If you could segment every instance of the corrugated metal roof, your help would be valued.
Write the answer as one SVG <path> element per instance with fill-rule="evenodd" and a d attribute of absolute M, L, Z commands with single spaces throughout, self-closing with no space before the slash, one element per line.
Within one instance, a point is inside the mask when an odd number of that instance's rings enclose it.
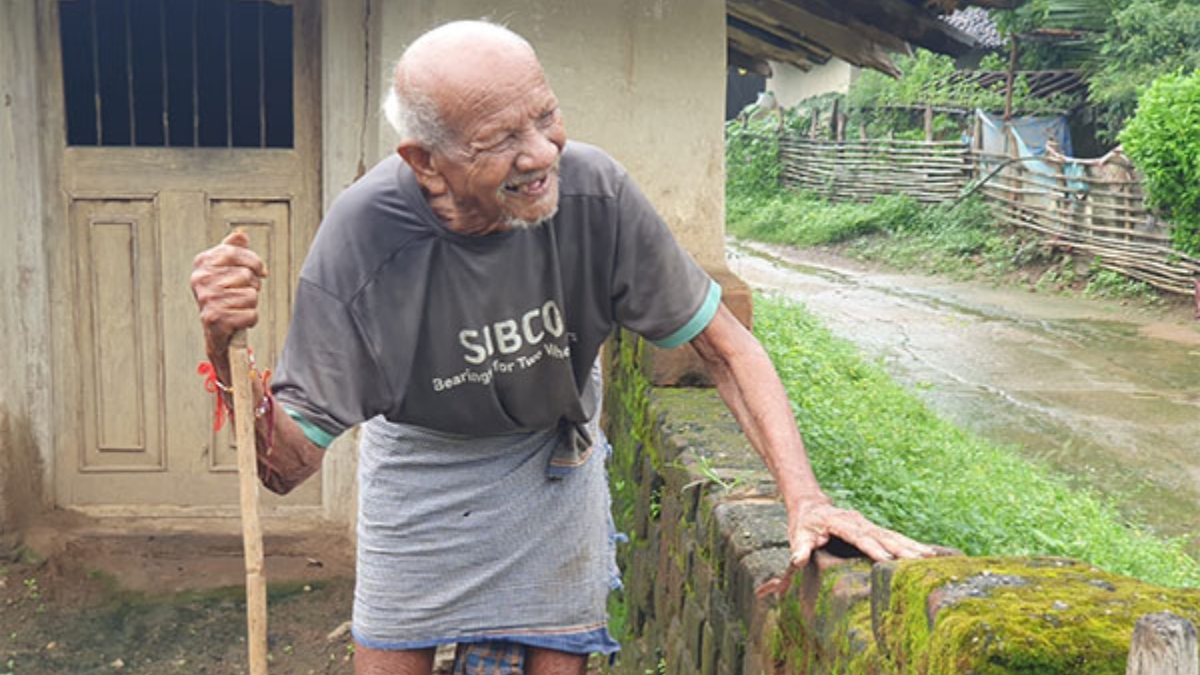
<path fill-rule="evenodd" d="M 954 12 L 944 18 L 945 22 L 974 37 L 981 47 L 989 49 L 999 49 L 1004 47 L 1006 42 L 1001 35 L 995 22 L 991 17 L 986 9 L 979 7 L 968 7 Z"/>

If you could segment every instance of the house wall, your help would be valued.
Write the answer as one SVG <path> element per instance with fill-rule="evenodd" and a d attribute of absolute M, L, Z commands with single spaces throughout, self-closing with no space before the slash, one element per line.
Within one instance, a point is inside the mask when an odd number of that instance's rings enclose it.
<path fill-rule="evenodd" d="M 30 515 L 46 504 L 50 496 L 41 487 L 50 484 L 49 365 L 50 336 L 46 257 L 43 239 L 42 174 L 44 168 L 37 130 L 39 122 L 37 19 L 34 2 L 0 2 L 0 112 L 0 240 L 0 324 L 0 552 Z"/>
<path fill-rule="evenodd" d="M 725 5 L 721 0 L 656 0 L 652 2 L 558 2 L 551 0 L 502 0 L 482 4 L 476 0 L 416 0 L 402 3 L 379 3 L 373 10 L 379 16 L 381 61 L 376 82 L 388 83 L 392 66 L 407 44 L 424 31 L 448 20 L 486 18 L 505 24 L 532 42 L 561 101 L 569 137 L 602 146 L 626 166 L 681 242 L 705 265 L 723 265 L 724 205 L 723 125 L 725 75 Z M 381 119 L 377 158 L 391 151 L 396 137 Z"/>
<path fill-rule="evenodd" d="M 792 107 L 804 99 L 821 94 L 833 92 L 846 93 L 858 74 L 860 69 L 840 59 L 834 58 L 825 64 L 814 68 L 807 72 L 788 64 L 771 62 L 773 76 L 767 80 L 766 89 L 774 93 L 779 104 L 784 107 Z"/>
<path fill-rule="evenodd" d="M 321 5 L 322 148 L 321 175 L 324 207 L 376 161 L 393 151 L 396 138 L 379 111 L 394 61 L 413 38 L 444 21 L 485 16 L 508 25 L 532 41 L 562 102 L 570 137 L 603 146 L 628 168 L 684 245 L 707 267 L 723 268 L 725 8 L 721 0 L 656 0 L 652 2 L 589 3 L 516 0 L 482 3 L 477 0 L 421 0 L 399 3 L 382 0 L 322 0 Z M 39 2 L 0 1 L 0 198 L 6 207 L 0 216 L 0 233 L 7 245 L 0 247 L 0 383 L 0 536 L 15 530 L 25 516 L 53 503 L 52 326 L 50 320 L 48 221 L 62 216 L 57 205 L 58 152 L 39 130 L 62 119 L 44 115 L 47 93 L 39 91 L 39 67 L 57 67 L 56 45 L 38 45 Z M 322 476 L 326 493 L 325 516 L 352 523 L 355 502 L 353 438 L 345 438 L 329 453 Z"/>

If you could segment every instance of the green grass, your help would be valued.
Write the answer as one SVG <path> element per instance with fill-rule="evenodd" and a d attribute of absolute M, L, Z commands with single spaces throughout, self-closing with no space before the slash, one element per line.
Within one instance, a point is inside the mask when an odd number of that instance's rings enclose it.
<path fill-rule="evenodd" d="M 834 337 L 800 307 L 763 297 L 756 305 L 756 332 L 770 352 L 787 386 L 822 485 L 840 502 L 858 509 L 870 518 L 922 539 L 958 548 L 972 555 L 1051 554 L 1081 559 L 1111 571 L 1169 586 L 1200 586 L 1200 564 L 1186 553 L 1183 540 L 1163 540 L 1127 523 L 1112 502 L 1092 492 L 1071 488 L 1063 477 L 940 419 L 878 367 L 863 361 L 851 344 Z M 1093 264 L 1082 270 L 1070 256 L 1050 251 L 1029 234 L 996 225 L 987 204 L 971 199 L 955 206 L 924 206 L 906 197 L 882 197 L 869 204 L 837 204 L 777 187 L 769 144 L 747 133 L 731 133 L 731 170 L 727 190 L 727 227 L 733 236 L 799 246 L 840 244 L 848 254 L 905 269 L 964 278 L 1001 280 L 1031 264 L 1041 271 L 1031 289 L 1062 292 L 1082 287 L 1084 296 L 1154 302 L 1158 295 L 1146 286 Z"/>
<path fill-rule="evenodd" d="M 980 201 L 971 198 L 958 205 L 923 205 L 906 196 L 883 196 L 869 203 L 829 203 L 812 194 L 780 190 L 769 194 L 738 195 L 735 190 L 727 202 L 727 224 L 730 233 L 738 237 L 804 247 L 831 244 L 845 244 L 847 255 L 883 262 L 899 268 L 949 275 L 959 279 L 1004 275 L 1047 254 L 1027 237 L 994 225 L 989 208 Z"/>
<path fill-rule="evenodd" d="M 1070 488 L 1061 477 L 936 416 L 917 397 L 892 380 L 881 367 L 865 362 L 851 344 L 833 336 L 800 306 L 770 297 L 758 297 L 755 307 L 755 331 L 771 355 L 788 390 L 815 469 L 824 488 L 840 503 L 857 509 L 876 522 L 899 529 L 916 538 L 958 548 L 971 555 L 1061 555 L 1081 559 L 1108 570 L 1167 586 L 1200 586 L 1200 564 L 1186 554 L 1183 541 L 1159 539 L 1125 523 L 1113 504 L 1093 493 Z"/>
<path fill-rule="evenodd" d="M 886 232 L 893 224 L 911 221 L 919 216 L 920 208 L 913 200 L 901 197 L 881 198 L 867 205 L 826 203 L 809 194 L 780 191 L 773 194 L 730 200 L 727 219 L 730 232 L 738 236 L 772 242 L 806 246 L 841 242 L 871 234 Z"/>
<path fill-rule="evenodd" d="M 1148 284 L 1125 276 L 1115 271 L 1101 268 L 1094 264 L 1089 268 L 1087 284 L 1083 290 L 1083 294 L 1088 297 L 1115 299 L 1129 299 L 1152 305 L 1162 303 L 1162 298 L 1158 291 Z"/>

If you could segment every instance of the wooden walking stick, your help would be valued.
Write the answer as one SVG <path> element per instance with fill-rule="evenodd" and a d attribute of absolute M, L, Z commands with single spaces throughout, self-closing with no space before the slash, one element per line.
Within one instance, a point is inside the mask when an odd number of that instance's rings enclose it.
<path fill-rule="evenodd" d="M 234 428 L 236 440 L 246 580 L 248 642 L 250 675 L 267 675 L 267 610 L 263 542 L 258 507 L 258 484 L 256 452 L 254 394 L 246 330 L 238 330 L 233 336 L 230 347 L 230 358 L 234 405 Z"/>

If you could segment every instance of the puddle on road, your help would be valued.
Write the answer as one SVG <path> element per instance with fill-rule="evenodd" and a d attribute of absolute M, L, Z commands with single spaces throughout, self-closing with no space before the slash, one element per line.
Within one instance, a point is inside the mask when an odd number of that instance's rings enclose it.
<path fill-rule="evenodd" d="M 1146 524 L 1163 535 L 1189 538 L 1192 555 L 1200 555 L 1200 401 L 1200 329 L 1117 310 L 1093 300 L 1048 296 L 896 274 L 874 274 L 810 263 L 796 254 L 768 248 L 769 254 L 788 257 L 768 260 L 739 246 L 730 256 L 729 268 L 757 289 L 776 291 L 805 305 L 837 334 L 856 343 L 867 357 L 877 360 L 942 415 L 999 443 L 1016 447 L 1023 456 L 1063 472 L 1076 485 L 1113 497 L 1129 520 Z"/>

